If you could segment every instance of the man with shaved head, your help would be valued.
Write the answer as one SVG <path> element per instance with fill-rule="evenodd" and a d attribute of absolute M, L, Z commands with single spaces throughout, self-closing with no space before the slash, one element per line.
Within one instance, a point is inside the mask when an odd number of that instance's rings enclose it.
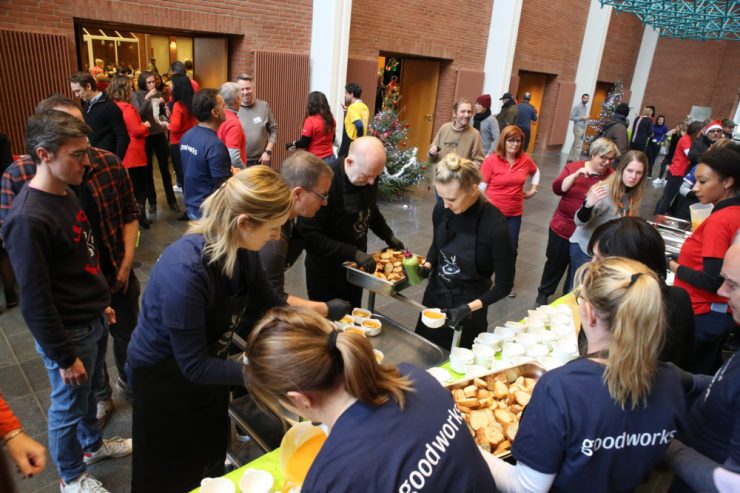
<path fill-rule="evenodd" d="M 361 305 L 362 289 L 349 283 L 346 279 L 346 271 L 341 264 L 346 261 L 354 261 L 370 273 L 374 271 L 375 263 L 371 255 L 367 254 L 367 233 L 369 228 L 392 248 L 403 249 L 404 245 L 393 233 L 377 206 L 378 177 L 384 172 L 386 157 L 385 150 L 381 141 L 373 136 L 358 137 L 350 146 L 348 156 L 342 161 L 335 162 L 332 166 L 334 173 L 326 204 L 312 218 L 300 217 L 298 223 L 299 232 L 305 237 L 307 254 L 305 263 L 308 295 L 311 300 L 326 301 L 336 298 L 342 298 L 356 306 Z"/>

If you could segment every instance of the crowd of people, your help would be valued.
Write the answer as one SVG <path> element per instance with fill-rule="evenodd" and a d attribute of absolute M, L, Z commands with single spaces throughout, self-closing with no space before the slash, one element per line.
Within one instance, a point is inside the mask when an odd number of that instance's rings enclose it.
<path fill-rule="evenodd" d="M 620 125 L 591 140 L 586 158 L 576 141 L 568 162 L 550 187 L 560 200 L 550 223 L 546 256 L 536 304 L 547 304 L 567 271 L 564 292 L 574 292 L 580 317 L 581 357 L 544 375 L 537 384 L 512 445 L 515 467 L 476 447 L 449 393 L 421 368 L 377 363 L 369 342 L 358 334 L 336 331 L 331 323 L 361 304 L 363 289 L 348 283 L 342 263 L 350 260 L 372 273 L 376 261 L 367 251 L 369 229 L 393 249 L 406 249 L 378 207 L 378 181 L 387 163 L 383 142 L 368 134 L 369 112 L 358 83 L 347 84 L 341 143 L 334 149 L 337 122 L 323 92 L 309 93 L 301 136 L 287 144 L 294 151 L 277 172 L 270 166 L 278 128 L 268 102 L 257 99 L 254 79 L 246 73 L 218 88 L 200 88 L 181 62 L 174 62 L 168 88 L 161 86 L 156 72 L 144 71 L 134 80 L 121 73 L 110 77 L 103 93 L 92 73 L 71 75 L 69 87 L 82 104 L 57 94 L 40 101 L 26 128 L 26 154 L 9 163 L 0 183 L 2 240 L 12 279 L 2 275 L 9 307 L 19 287 L 21 311 L 44 362 L 50 382 L 49 447 L 64 492 L 107 492 L 86 467 L 101 460 L 132 455 L 132 492 L 184 492 L 196 487 L 203 477 L 223 475 L 228 438 L 229 392 L 244 387 L 261 405 L 284 417 L 286 409 L 329 427 L 329 437 L 309 471 L 303 491 L 354 491 L 362 483 L 370 491 L 577 491 L 632 491 L 661 460 L 669 461 L 676 474 L 672 491 L 717 491 L 723 481 L 740 481 L 740 365 L 734 353 L 723 362 L 722 347 L 740 320 L 740 147 L 721 135 L 731 122 L 690 123 L 685 133 L 669 131 L 653 107 L 645 107 L 629 131 L 623 106 L 616 113 Z M 513 293 L 524 202 L 540 191 L 540 170 L 526 150 L 538 115 L 527 93 L 519 103 L 506 92 L 499 115 L 491 114 L 491 95 L 455 101 L 451 121 L 442 125 L 428 149 L 437 201 L 432 214 L 433 234 L 419 276 L 429 279 L 421 302 L 444 310 L 448 325 L 462 330 L 460 345 L 467 347 L 488 327 L 488 307 Z M 713 206 L 712 214 L 689 236 L 677 258 L 667 259 L 663 238 L 637 212 L 657 157 L 676 140 L 665 193 Z M 164 248 L 142 295 L 133 267 L 139 228 L 146 228 L 157 203 L 152 167 L 156 155 L 168 207 L 190 223 L 183 237 Z M 20 472 L 28 478 L 45 468 L 45 448 L 27 436 L 0 397 L 0 434 Z M 111 410 L 113 385 L 132 399 L 132 438 L 104 438 L 102 429 Z M 285 274 L 304 250 L 308 300 L 285 292 Z M 431 330 L 419 321 L 416 332 L 445 349 L 452 344 L 452 331 Z M 571 112 L 576 140 L 584 138 L 588 94 Z M 247 339 L 246 354 L 233 357 L 233 334 Z M 112 339 L 116 376 L 104 364 L 109 334 Z M 678 210 L 677 198 L 663 198 L 657 207 Z M 676 274 L 673 287 L 666 283 L 668 270 Z"/>

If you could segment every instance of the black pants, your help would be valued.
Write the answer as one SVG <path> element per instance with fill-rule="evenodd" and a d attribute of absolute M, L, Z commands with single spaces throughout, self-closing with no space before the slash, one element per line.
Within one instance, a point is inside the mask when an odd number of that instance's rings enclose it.
<path fill-rule="evenodd" d="M 137 167 L 127 168 L 128 175 L 131 181 L 135 197 L 140 206 L 143 207 L 147 198 L 148 188 L 149 172 L 146 165 Z"/>
<path fill-rule="evenodd" d="M 524 135 L 524 140 L 521 149 L 525 152 L 527 152 L 531 136 L 531 129 L 529 128 L 524 128 L 520 127 Z"/>
<path fill-rule="evenodd" d="M 691 373 L 699 374 L 712 375 L 721 367 L 721 358 L 722 346 L 727 336 L 731 333 L 735 326 L 735 322 L 730 314 L 711 311 L 706 313 L 695 316 L 695 336 L 688 369 Z"/>
<path fill-rule="evenodd" d="M 189 491 L 199 486 L 203 477 L 218 477 L 224 474 L 224 463 L 228 442 L 229 427 L 228 414 L 228 390 L 226 386 L 194 384 L 186 380 L 172 357 L 151 367 L 133 370 L 133 415 L 132 435 L 134 452 L 132 462 L 132 493 L 180 493 Z"/>
<path fill-rule="evenodd" d="M 671 204 L 673 203 L 674 199 L 679 192 L 683 180 L 682 176 L 677 177 L 672 175 L 669 170 L 666 176 L 666 186 L 662 197 L 656 205 L 655 214 L 669 214 L 671 211 Z"/>
<path fill-rule="evenodd" d="M 652 139 L 648 142 L 646 154 L 648 159 L 649 166 L 648 167 L 648 177 L 653 177 L 653 168 L 661 147 L 660 145 L 652 141 Z"/>
<path fill-rule="evenodd" d="M 182 188 L 184 182 L 184 178 L 180 153 L 179 144 L 171 144 L 170 148 L 172 161 L 176 177 L 176 182 L 178 186 Z"/>
<path fill-rule="evenodd" d="M 564 273 L 568 270 L 570 265 L 569 244 L 569 240 L 561 238 L 550 227 L 548 230 L 548 242 L 546 250 L 546 255 L 547 259 L 543 271 L 540 284 L 538 291 L 539 295 L 549 297 L 554 293 Z M 564 288 L 563 294 L 570 292 L 571 287 L 569 282 L 570 276 L 569 270 Z"/>
<path fill-rule="evenodd" d="M 316 301 L 328 301 L 335 298 L 340 298 L 346 300 L 356 307 L 360 307 L 362 300 L 362 288 L 349 283 L 346 278 L 346 270 L 339 262 L 329 263 L 318 257 L 311 254 L 306 255 L 305 264 L 307 291 L 309 299 Z"/>
<path fill-rule="evenodd" d="M 153 155 L 156 154 L 158 165 L 160 172 L 163 187 L 168 205 L 176 204 L 176 200 L 172 186 L 171 176 L 169 166 L 169 146 L 165 134 L 161 134 L 149 135 L 146 140 L 146 151 L 149 174 L 147 197 L 149 201 L 150 205 L 157 205 L 156 189 L 154 184 L 153 175 Z"/>
<path fill-rule="evenodd" d="M 111 306 L 114 310 L 116 315 L 116 324 L 110 325 L 110 334 L 113 339 L 113 351 L 115 364 L 119 377 L 128 384 L 126 374 L 124 370 L 127 357 L 127 350 L 131 336 L 137 322 L 139 311 L 140 284 L 132 269 L 129 276 L 128 291 L 124 292 L 111 293 Z M 106 385 L 101 389 L 96 389 L 96 401 L 108 400 L 111 398 L 112 392 L 107 365 L 103 365 L 103 371 Z"/>

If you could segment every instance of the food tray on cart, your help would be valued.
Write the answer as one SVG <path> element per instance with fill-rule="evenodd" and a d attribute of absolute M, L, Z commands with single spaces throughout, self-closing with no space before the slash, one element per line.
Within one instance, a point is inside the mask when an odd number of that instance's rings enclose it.
<path fill-rule="evenodd" d="M 664 215 L 655 215 L 653 219 L 649 223 L 659 228 L 672 230 L 680 233 L 691 234 L 691 223 L 688 221 L 673 217 Z"/>
<path fill-rule="evenodd" d="M 374 313 L 372 317 L 382 321 L 382 331 L 378 336 L 368 338 L 372 345 L 384 353 L 384 363 L 398 364 L 403 363 L 410 363 L 423 368 L 428 368 L 441 365 L 449 358 L 449 352 L 417 334 L 382 314 Z"/>
<path fill-rule="evenodd" d="M 401 260 L 404 251 L 386 248 L 379 251 L 371 253 L 376 262 L 377 267 L 375 273 L 369 273 L 359 268 L 355 262 L 351 261 L 347 261 L 342 264 L 347 270 L 347 281 L 369 291 L 386 296 L 392 296 L 409 286 L 408 280 L 402 267 Z M 391 268 L 388 276 L 379 270 L 385 265 L 390 265 Z M 423 257 L 416 255 L 420 264 L 424 261 Z"/>
<path fill-rule="evenodd" d="M 460 411 L 477 444 L 502 459 L 511 456 L 511 445 L 517 432 L 522 413 L 527 404 L 536 383 L 546 370 L 534 362 L 516 366 L 503 370 L 497 370 L 477 376 L 460 379 L 444 386 L 451 392 L 456 405 Z"/>
<path fill-rule="evenodd" d="M 673 256 L 678 255 L 685 241 L 691 234 L 691 226 L 689 222 L 684 220 L 668 216 L 660 215 L 656 215 L 652 221 L 647 221 L 654 227 L 655 227 L 665 242 L 666 252 Z"/>

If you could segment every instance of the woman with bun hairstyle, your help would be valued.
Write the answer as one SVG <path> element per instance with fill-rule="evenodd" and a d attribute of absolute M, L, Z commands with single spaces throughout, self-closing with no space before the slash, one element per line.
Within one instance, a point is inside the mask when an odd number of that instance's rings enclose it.
<path fill-rule="evenodd" d="M 540 172 L 530 156 L 523 149 L 524 133 L 517 125 L 511 125 L 504 128 L 500 136 L 495 152 L 490 154 L 483 162 L 481 168 L 482 180 L 479 188 L 485 193 L 487 198 L 506 218 L 515 254 L 518 250 L 518 241 L 522 218 L 524 200 L 532 198 L 537 194 L 540 177 Z M 526 193 L 523 189 L 528 177 L 531 181 L 531 187 Z"/>
<path fill-rule="evenodd" d="M 269 241 L 279 238 L 281 228 L 294 208 L 292 194 L 277 172 L 266 166 L 256 166 L 235 174 L 203 202 L 203 218 L 192 223 L 184 236 L 166 248 L 152 269 L 150 280 L 142 298 L 141 312 L 128 349 L 128 364 L 133 390 L 133 433 L 132 492 L 183 492 L 197 487 L 204 476 L 222 476 L 229 430 L 228 411 L 228 393 L 230 386 L 243 384 L 241 362 L 226 359 L 233 334 L 248 308 L 265 310 L 283 303 L 269 284 L 257 252 Z M 305 301 L 309 306 L 326 314 L 326 304 Z"/>
<path fill-rule="evenodd" d="M 474 493 L 495 491 L 491 476 L 449 392 L 424 370 L 409 364 L 381 365 L 376 361 L 371 343 L 362 335 L 336 331 L 330 322 L 312 312 L 296 308 L 273 308 L 254 328 L 247 345 L 248 362 L 244 369 L 246 387 L 261 405 L 284 417 L 282 405 L 310 421 L 322 423 L 329 428 L 329 434 L 309 470 L 301 489 L 305 493 L 330 491 L 336 493 L 363 491 L 383 492 L 398 491 L 439 492 L 461 491 Z"/>
<path fill-rule="evenodd" d="M 462 332 L 460 343 L 461 347 L 470 347 L 477 335 L 487 329 L 487 307 L 508 295 L 513 286 L 515 257 L 505 216 L 483 197 L 479 189 L 481 178 L 480 171 L 474 162 L 451 152 L 435 165 L 435 187 L 439 198 L 433 210 L 433 240 L 424 264 L 419 269 L 421 275 L 429 278 L 422 302 L 425 306 L 441 308 L 446 312 L 448 326 L 461 326 Z M 444 348 L 450 348 L 453 334 L 448 328 L 430 329 L 418 321 L 416 332 Z M 495 274 L 495 284 L 490 280 Z"/>
<path fill-rule="evenodd" d="M 591 186 L 586 195 L 582 205 L 575 214 L 574 221 L 576 228 L 570 239 L 570 266 L 572 275 L 584 262 L 589 262 L 588 243 L 595 228 L 613 219 L 631 216 L 638 214 L 644 192 L 648 162 L 646 156 L 642 151 L 632 150 L 623 155 L 615 172 L 604 180 Z"/>
<path fill-rule="evenodd" d="M 728 311 L 727 298 L 716 293 L 723 281 L 721 274 L 725 254 L 729 248 L 740 226 L 740 153 L 736 144 L 728 144 L 723 148 L 710 150 L 702 154 L 695 172 L 696 181 L 692 190 L 702 204 L 713 204 L 712 212 L 693 232 L 684 242 L 677 261 L 670 261 L 669 269 L 676 274 L 674 285 L 684 288 L 689 294 L 695 316 L 696 327 L 692 363 L 689 369 L 692 373 L 713 374 L 720 364 L 721 347 L 725 338 L 736 325 Z"/>
<path fill-rule="evenodd" d="M 652 270 L 658 278 L 661 286 L 666 313 L 666 342 L 658 357 L 662 361 L 671 362 L 682 368 L 688 368 L 694 336 L 694 318 L 688 293 L 682 288 L 674 286 L 668 286 L 665 282 L 667 270 L 666 249 L 665 243 L 656 228 L 640 217 L 623 217 L 603 224 L 595 229 L 588 246 L 588 251 L 594 258 L 615 257 L 625 257 L 641 262 Z"/>
<path fill-rule="evenodd" d="M 576 491 L 629 492 L 634 490 L 650 470 L 662 460 L 669 443 L 681 427 L 685 405 L 680 377 L 675 370 L 657 360 L 664 340 L 665 322 L 661 288 L 658 278 L 648 267 L 636 261 L 618 257 L 608 257 L 584 264 L 576 274 L 576 297 L 583 327 L 588 339 L 587 354 L 543 375 L 535 387 L 530 401 L 522 416 L 512 447 L 515 467 L 483 451 L 498 489 L 503 492 L 572 492 Z"/>

